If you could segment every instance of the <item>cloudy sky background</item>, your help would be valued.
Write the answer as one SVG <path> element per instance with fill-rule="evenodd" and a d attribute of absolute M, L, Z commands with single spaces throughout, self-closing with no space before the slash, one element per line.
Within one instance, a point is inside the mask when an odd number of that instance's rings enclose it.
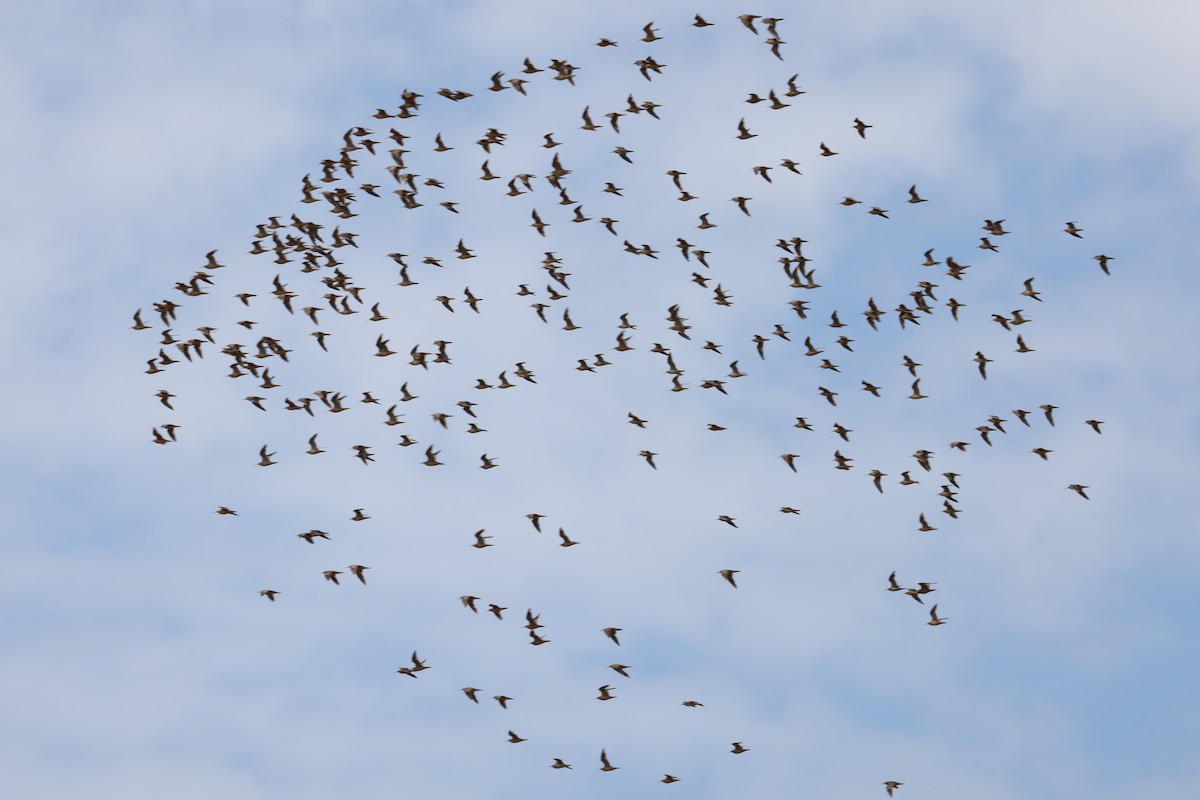
<path fill-rule="evenodd" d="M 8 389 L 0 395 L 7 572 L 0 593 L 6 697 L 0 765 L 13 797 L 317 797 L 339 792 L 457 797 L 882 796 L 882 780 L 903 780 L 905 797 L 1054 798 L 1183 797 L 1196 793 L 1196 522 L 1190 474 L 1197 452 L 1196 284 L 1189 244 L 1200 182 L 1193 25 L 1173 4 L 1019 3 L 1004 10 L 933 1 L 799 10 L 644 2 L 603 8 L 544 3 L 112 3 L 3 6 L 0 88 L 10 183 L 0 214 L 11 299 L 0 325 Z M 246 253 L 256 224 L 293 213 L 363 234 L 344 268 L 391 319 L 323 315 L 331 356 L 268 296 L 277 265 Z M 438 209 L 439 189 L 422 189 L 420 210 L 362 196 L 350 222 L 297 203 L 299 185 L 357 124 L 387 135 L 372 111 L 396 106 L 405 87 L 424 93 L 420 117 L 405 124 L 413 172 L 443 178 L 462 215 Z M 275 335 L 295 352 L 270 368 L 284 386 L 263 393 L 216 354 L 145 377 L 159 333 L 129 331 L 131 312 L 171 296 L 215 247 L 223 264 L 208 297 L 184 300 L 175 335 L 212 324 L 221 343 Z M 510 136 L 490 157 L 496 174 L 549 171 L 542 134 L 556 133 L 570 193 L 591 217 L 619 218 L 617 238 L 594 222 L 577 226 L 544 180 L 518 198 L 476 178 L 485 155 L 473 142 L 491 126 Z M 311 419 L 279 405 L 322 388 L 394 403 L 405 380 L 419 399 L 401 406 L 406 425 L 386 428 L 376 405 Z M 860 316 L 871 296 L 889 313 L 922 279 L 936 283 L 937 311 L 903 333 L 890 312 L 874 334 Z M 527 97 L 485 91 L 491 72 L 518 75 L 524 57 L 577 64 L 577 87 L 534 75 Z M 540 321 L 514 291 L 521 282 L 545 297 L 544 251 L 561 256 L 573 290 Z M 662 119 L 621 117 L 622 133 L 579 131 L 581 109 L 620 110 L 628 93 L 663 104 Z M 773 241 L 803 235 L 821 290 L 788 289 Z M 735 296 L 733 308 L 716 307 L 672 245 L 678 235 L 711 251 L 712 278 Z M 892 569 L 904 584 L 934 580 L 945 627 L 927 628 L 927 609 L 883 589 Z M 782 18 L 783 63 L 733 18 L 744 10 Z M 806 93 L 780 112 L 741 102 L 797 74 Z M 538 385 L 474 391 L 519 360 L 537 372 Z M 405 352 L 450 339 L 453 366 L 409 367 Z M 961 283 L 919 263 L 927 247 L 973 266 Z M 944 470 L 961 473 L 960 520 L 938 513 Z M 432 298 L 471 286 L 485 313 L 446 312 Z M 989 317 L 1025 309 L 1028 355 Z M 975 249 L 984 218 L 1007 220 L 999 254 Z M 689 391 L 673 393 L 653 341 L 672 348 Z M 366 563 L 368 584 L 327 585 L 320 571 Z M 793 334 L 758 359 L 749 338 L 780 323 Z M 461 608 L 464 593 L 509 607 L 503 622 Z M 361 154 L 358 175 L 392 189 L 384 159 Z M 699 388 L 736 358 L 747 375 L 718 392 Z M 691 343 L 666 330 L 666 308 L 677 302 L 693 327 Z M 621 312 L 637 324 L 631 353 L 610 352 Z M 521 615 L 540 612 L 549 646 L 530 648 Z M 903 354 L 920 361 L 924 401 L 910 401 Z M 307 302 L 323 293 L 316 274 L 282 277 Z M 989 449 L 973 430 L 993 413 L 1010 420 Z M 395 250 L 411 254 L 416 287 L 396 288 Z M 416 648 L 431 666 L 416 681 L 394 672 Z M 151 426 L 179 422 L 179 445 L 150 445 Z M 806 335 L 843 371 L 834 376 L 803 355 Z M 795 158 L 803 177 L 776 168 L 768 185 L 749 168 Z M 466 435 L 461 399 L 474 400 L 485 434 Z M 630 63 L 649 54 L 668 67 L 650 83 Z M 679 204 L 665 171 L 674 167 L 698 200 Z M 856 352 L 844 352 L 826 322 L 836 309 Z M 621 252 L 623 238 L 661 250 L 658 262 Z M 575 361 L 603 352 L 615 365 L 579 374 Z M 371 444 L 378 461 L 366 468 L 351 457 L 351 444 Z M 458 105 L 433 95 L 442 85 L 476 94 Z M 426 444 L 442 449 L 445 467 L 420 466 Z M 534 207 L 551 226 L 544 241 L 527 226 Z M 977 349 L 995 360 L 984 383 L 971 359 Z M 265 471 L 254 464 L 265 442 L 281 463 Z M 918 447 L 935 451 L 932 474 L 909 456 Z M 295 533 L 326 529 L 333 540 L 308 546 Z M 967 304 L 955 324 L 941 303 L 951 295 Z M 370 357 L 381 333 L 401 356 Z M 171 414 L 152 395 L 165 386 L 178 395 Z M 832 470 L 835 449 L 855 459 L 851 472 Z M 806 322 L 786 305 L 790 298 L 812 303 Z M 875 126 L 864 141 L 849 126 L 856 116 Z M 633 167 L 610 153 L 618 143 L 635 150 Z M 816 394 L 819 384 L 840 392 L 836 409 Z M 1085 229 L 1082 242 L 1060 232 L 1068 219 Z M 621 770 L 597 772 L 602 746 Z M 1030 276 L 1045 302 L 1018 296 Z M 880 400 L 859 390 L 860 378 L 884 387 Z M 614 685 L 616 701 L 595 702 L 600 684 Z M 598 192 L 608 180 L 627 189 L 622 199 Z M 460 236 L 479 258 L 453 259 Z M 746 219 L 727 198 L 753 196 Z M 846 444 L 829 431 L 835 422 L 855 430 Z M 740 568 L 735 592 L 715 572 Z M 240 290 L 258 293 L 249 310 L 231 297 Z M 467 547 L 482 527 L 495 547 Z M 664 39 L 638 42 L 651 19 Z M 758 139 L 733 138 L 742 116 Z M 880 497 L 866 471 L 888 472 Z M 269 395 L 266 415 L 241 398 Z M 581 546 L 556 547 L 559 525 Z M 912 182 L 929 203 L 903 203 Z M 564 305 L 582 330 L 561 331 Z M 328 453 L 303 454 L 314 432 Z M 619 649 L 598 631 L 623 627 Z M 540 536 L 523 516 L 546 513 Z M 1091 257 L 1113 255 L 1111 278 Z M 455 413 L 443 432 L 428 414 Z M 432 153 L 435 132 L 456 150 Z M 514 696 L 508 712 L 483 697 Z M 1036 409 L 1058 405 L 1053 428 Z M 795 475 L 777 457 L 800 453 Z M 1090 503 L 1063 487 L 1088 484 Z M 922 511 L 939 531 L 917 533 Z M 480 707 L 458 689 L 481 687 Z M 720 227 L 694 229 L 703 211 Z M 689 27 L 696 11 L 717 25 Z M 605 665 L 632 664 L 630 680 Z M 398 449 L 399 431 L 422 444 Z M 656 472 L 636 455 L 656 451 Z"/>

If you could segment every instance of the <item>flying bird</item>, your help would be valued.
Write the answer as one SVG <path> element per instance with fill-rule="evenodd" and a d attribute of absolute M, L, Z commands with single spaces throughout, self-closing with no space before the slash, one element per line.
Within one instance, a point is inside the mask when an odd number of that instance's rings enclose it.
<path fill-rule="evenodd" d="M 1039 407 L 1044 413 L 1045 417 L 1051 426 L 1054 426 L 1053 412 L 1058 408 L 1050 404 L 1044 404 Z"/>

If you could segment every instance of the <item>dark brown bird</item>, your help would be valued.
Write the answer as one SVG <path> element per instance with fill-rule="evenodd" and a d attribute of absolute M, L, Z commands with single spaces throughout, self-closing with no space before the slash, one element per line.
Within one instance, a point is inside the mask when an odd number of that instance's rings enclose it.
<path fill-rule="evenodd" d="M 978 366 L 978 369 L 983 379 L 987 380 L 986 365 L 992 362 L 992 360 L 987 358 L 981 352 L 977 351 L 974 359 Z"/>
<path fill-rule="evenodd" d="M 1039 407 L 1044 413 L 1045 417 L 1051 426 L 1054 426 L 1053 412 L 1058 408 L 1050 404 L 1044 404 Z"/>

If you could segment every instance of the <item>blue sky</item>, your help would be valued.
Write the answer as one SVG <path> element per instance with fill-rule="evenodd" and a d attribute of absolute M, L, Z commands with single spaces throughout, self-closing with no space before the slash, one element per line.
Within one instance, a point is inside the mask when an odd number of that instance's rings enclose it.
<path fill-rule="evenodd" d="M 9 571 L 0 591 L 6 697 L 0 765 L 14 797 L 378 797 L 402 787 L 436 797 L 577 797 L 882 796 L 884 780 L 904 781 L 898 797 L 1059 798 L 1195 795 L 1200 718 L 1194 705 L 1196 524 L 1189 473 L 1197 452 L 1196 285 L 1189 252 L 1200 158 L 1189 13 L 1164 3 L 1018 3 L 1005 9 L 933 1 L 756 10 L 781 17 L 782 62 L 723 5 L 314 2 L 4 5 L 0 70 L 10 184 L 0 217 L 13 300 L 0 320 L 8 390 L 0 394 L 0 463 Z M 318 306 L 320 279 L 245 253 L 257 224 L 294 213 L 360 233 L 359 248 L 341 260 L 369 299 L 358 316 L 320 315 L 331 355 L 269 297 L 274 274 Z M 385 187 L 346 221 L 297 202 L 301 176 L 318 177 L 349 127 L 403 124 L 412 171 L 446 184 L 422 189 L 423 208 L 404 211 L 380 157 L 362 155 L 356 175 Z M 160 331 L 129 331 L 133 311 L 168 297 L 184 303 L 174 335 L 211 324 L 221 344 L 274 335 L 293 351 L 272 391 L 233 379 L 218 352 L 146 377 Z M 546 133 L 558 139 L 569 193 L 594 221 L 577 225 L 544 179 L 519 198 L 477 178 L 484 157 L 501 176 L 549 171 Z M 527 97 L 485 91 L 493 71 L 518 76 L 523 58 L 577 64 L 577 86 L 532 75 Z M 285 413 L 281 403 L 324 389 L 382 399 L 340 415 Z M 802 235 L 820 290 L 790 289 L 774 241 Z M 622 116 L 621 131 L 579 131 L 584 105 L 599 123 L 630 94 L 662 104 L 659 120 Z M 921 280 L 935 283 L 936 311 L 902 332 L 893 310 Z M 904 586 L 932 580 L 945 626 L 927 627 L 928 609 L 884 587 L 892 569 Z M 186 299 L 171 287 L 200 269 L 213 248 L 224 263 L 208 296 Z M 805 93 L 777 112 L 742 102 L 796 75 Z M 563 259 L 570 296 L 551 302 L 540 260 L 549 249 Z M 415 120 L 372 120 L 408 88 L 425 95 Z M 472 389 L 520 361 L 538 374 L 510 391 Z M 405 354 L 447 339 L 453 363 L 421 371 Z M 961 283 L 920 263 L 927 248 L 972 266 Z M 941 472 L 959 472 L 958 521 L 941 513 Z M 689 391 L 674 392 L 653 342 L 671 348 Z M 983 219 L 1005 219 L 997 253 L 977 249 Z M 405 381 L 419 399 L 400 405 L 404 426 L 379 424 Z M 503 621 L 462 608 L 464 593 L 508 607 Z M 677 236 L 711 251 L 708 271 L 679 257 Z M 529 647 L 524 609 L 541 614 L 548 646 Z M 620 313 L 634 322 L 631 353 L 612 352 Z M 416 681 L 395 673 L 415 648 L 431 665 Z M 417 287 L 398 287 L 394 251 L 408 253 Z M 663 320 L 674 303 L 693 326 L 685 342 Z M 178 422 L 179 444 L 151 445 L 151 427 Z M 918 360 L 924 400 L 911 401 L 905 354 Z M 493 126 L 509 137 L 488 155 L 472 142 Z M 987 447 L 975 429 L 994 414 L 1008 420 Z M 1016 308 L 1033 322 L 1008 332 L 991 320 Z M 667 67 L 647 82 L 631 63 L 650 54 Z M 875 333 L 861 317 L 869 297 L 888 313 Z M 368 585 L 321 572 L 365 563 Z M 472 400 L 485 433 L 467 435 L 462 400 Z M 797 160 L 802 176 L 775 167 L 770 185 L 750 169 Z M 622 252 L 624 239 L 660 250 L 658 261 Z M 600 352 L 614 364 L 586 374 L 573 367 Z M 751 336 L 788 329 L 757 358 Z M 667 168 L 699 199 L 676 203 Z M 377 462 L 365 467 L 351 456 L 351 445 L 370 444 Z M 532 208 L 551 224 L 544 240 L 528 227 Z M 443 86 L 475 94 L 460 104 L 435 96 Z M 280 455 L 268 470 L 255 465 L 263 443 Z M 295 535 L 316 527 L 332 537 L 309 546 Z M 485 300 L 475 316 L 461 302 L 466 287 Z M 994 359 L 983 382 L 972 359 L 977 350 Z M 400 356 L 371 357 L 381 333 Z M 733 294 L 733 307 L 713 305 L 715 283 Z M 943 305 L 949 296 L 967 304 L 955 323 Z M 269 395 L 267 414 L 242 400 L 247 394 Z M 153 396 L 161 387 L 177 395 L 170 413 Z M 835 450 L 854 459 L 852 471 L 833 470 Z M 787 306 L 794 298 L 811 303 L 806 321 Z M 599 685 L 614 685 L 615 702 L 596 702 Z M 430 443 L 446 465 L 420 465 Z M 479 257 L 454 259 L 460 236 Z M 1044 302 L 1019 295 L 1031 276 Z M 621 770 L 598 771 L 601 747 Z M 638 42 L 652 19 L 663 40 Z M 934 451 L 931 473 L 909 454 Z M 580 546 L 556 547 L 560 525 Z M 736 591 L 716 573 L 739 568 Z M 495 547 L 468 547 L 483 528 Z M 728 197 L 752 197 L 747 218 Z M 303 453 L 313 432 L 327 453 Z M 929 203 L 904 203 L 912 183 Z M 599 630 L 622 627 L 619 649 Z M 727 397 L 699 384 L 726 379 Z M 741 118 L 758 137 L 734 139 Z M 866 472 L 887 472 L 880 495 Z M 1109 278 L 1091 257 L 1113 256 Z M 527 304 L 549 303 L 545 325 Z M 616 238 L 594 220 L 618 218 Z M 581 330 L 562 331 L 564 306 Z M 748 376 L 724 378 L 734 358 Z M 1036 352 L 1015 354 L 1017 332 Z M 545 513 L 541 535 L 524 517 Z M 390 319 L 367 321 L 375 301 Z M 938 531 L 916 532 L 921 512 Z M 793 474 L 778 455 L 800 454 Z M 1036 409 L 1056 405 L 1054 427 Z M 455 150 L 432 152 L 435 133 Z"/>

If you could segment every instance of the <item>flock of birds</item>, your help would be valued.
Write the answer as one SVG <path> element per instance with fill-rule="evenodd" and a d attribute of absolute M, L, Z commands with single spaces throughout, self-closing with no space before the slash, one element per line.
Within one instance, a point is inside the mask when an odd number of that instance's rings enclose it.
<path fill-rule="evenodd" d="M 256 228 L 249 253 L 280 268 L 268 286 L 238 287 L 233 296 L 247 310 L 274 301 L 289 315 L 303 315 L 312 325 L 310 346 L 258 331 L 259 321 L 239 320 L 237 335 L 218 340 L 216 326 L 199 325 L 194 336 L 176 336 L 172 330 L 186 301 L 210 293 L 225 266 L 212 250 L 201 268 L 174 285 L 180 296 L 153 303 L 160 338 L 144 372 L 158 379 L 174 365 L 203 361 L 212 347 L 229 360 L 228 378 L 254 385 L 244 400 L 259 411 L 287 410 L 311 417 L 377 406 L 387 428 L 404 424 L 402 406 L 419 398 L 404 381 L 395 402 L 383 401 L 383 392 L 363 391 L 359 399 L 336 389 L 280 398 L 279 378 L 303 346 L 309 355 L 337 354 L 331 332 L 322 330 L 322 319 L 360 314 L 372 324 L 386 322 L 385 303 L 357 283 L 344 259 L 359 246 L 357 233 L 346 229 L 364 197 L 400 204 L 406 212 L 432 205 L 457 216 L 462 200 L 438 199 L 451 190 L 418 155 L 404 121 L 421 115 L 423 95 L 406 89 L 398 109 L 378 109 L 373 118 L 386 134 L 358 125 L 347 130 L 337 156 L 320 162 L 321 177 L 303 176 L 299 202 L 336 220 L 331 231 L 311 214 L 270 217 Z M 550 169 L 541 178 L 530 172 L 498 175 L 491 163 L 507 135 L 491 127 L 475 143 L 483 152 L 479 181 L 506 188 L 501 198 L 550 194 L 545 203 L 570 209 L 570 216 L 532 207 L 529 235 L 546 239 L 554 225 L 595 223 L 621 242 L 618 251 L 658 261 L 665 247 L 624 239 L 614 217 L 591 218 L 573 196 L 585 190 L 567 180 L 572 172 L 553 132 L 543 136 Z M 750 340 L 754 358 L 766 362 L 768 347 L 800 346 L 824 376 L 840 375 L 838 356 L 856 352 L 836 309 L 829 318 L 832 341 L 822 347 L 803 292 L 819 288 L 799 235 L 776 241 L 788 296 L 781 305 L 811 332 L 795 335 L 779 322 Z M 703 246 L 705 231 L 717 226 L 718 212 L 699 213 L 695 232 L 680 232 L 673 246 L 694 271 L 690 278 L 721 307 L 733 306 L 733 294 L 714 278 L 721 271 L 716 254 Z M 891 312 L 901 333 L 944 306 L 955 322 L 965 305 L 952 297 L 938 299 L 936 284 L 924 279 L 890 311 L 869 298 L 861 315 L 876 333 Z M 579 329 L 565 303 L 572 291 L 563 259 L 548 251 L 539 266 L 548 281 L 543 293 L 519 283 L 515 294 L 545 324 L 554 314 L 568 333 Z M 577 68 L 560 58 L 539 67 L 526 58 L 520 78 L 495 72 L 481 91 L 527 95 L 540 79 L 574 84 Z M 587 104 L 580 115 L 586 133 L 609 128 L 617 135 L 636 118 L 657 120 L 664 104 L 635 100 L 632 92 L 622 108 L 597 114 Z M 416 261 L 408 253 L 390 252 L 402 290 L 421 284 L 410 275 L 422 267 L 446 271 L 449 260 L 467 261 L 480 256 L 462 236 L 450 254 L 429 254 Z M 990 448 L 1012 420 L 1026 427 L 1055 425 L 1054 404 L 1042 403 L 1036 412 L 1015 407 L 1008 418 L 993 414 L 974 428 L 980 443 Z M 701 30 L 724 22 L 750 33 L 779 60 L 784 60 L 778 19 L 746 14 L 715 23 L 696 15 L 691 25 Z M 449 432 L 452 418 L 469 435 L 484 434 L 486 398 L 430 413 L 434 433 Z M 598 353 L 577 359 L 576 371 L 594 374 L 635 349 L 630 314 L 620 314 L 611 354 Z M 537 384 L 537 374 L 524 362 L 516 362 L 494 377 L 475 377 L 474 389 L 486 393 Z M 452 364 L 451 341 L 437 340 L 408 349 L 408 364 L 423 374 Z M 750 94 L 745 103 L 781 111 L 805 93 L 792 75 L 782 89 Z M 484 313 L 486 300 L 466 287 L 456 296 L 437 294 L 431 300 L 449 314 Z M 995 323 L 1015 334 L 1016 354 L 1033 353 L 1018 328 L 1033 321 L 1023 308 L 990 314 Z M 953 521 L 960 516 L 958 472 L 941 472 L 940 511 Z M 753 164 L 751 175 L 767 183 L 801 174 L 799 161 L 783 157 L 777 164 Z M 666 309 L 664 330 L 692 347 L 696 331 L 677 303 Z M 647 351 L 662 358 L 672 393 L 689 390 L 672 349 L 656 342 Z M 726 374 L 701 379 L 694 384 L 726 395 L 745 373 L 733 358 Z M 944 267 L 951 280 L 962 281 L 971 265 L 926 250 L 922 268 Z M 913 471 L 933 474 L 935 451 L 922 448 L 912 454 L 914 467 L 899 472 L 898 486 L 914 486 Z M 904 587 L 892 571 L 884 589 L 906 595 L 922 606 L 936 584 L 926 580 Z M 994 253 L 1007 231 L 1003 219 L 984 220 L 978 249 Z M 424 445 L 421 465 L 442 467 L 438 445 L 402 435 L 398 444 L 405 448 Z M 336 585 L 345 573 L 366 586 L 368 565 L 355 564 L 323 571 L 324 579 Z M 634 62 L 638 79 L 651 83 L 669 67 L 649 55 Z M 745 116 L 729 119 L 729 147 L 758 136 Z M 910 400 L 922 400 L 920 363 L 905 354 L 900 366 L 911 380 Z M 531 608 L 524 613 L 530 646 L 549 645 L 538 615 Z M 685 171 L 671 168 L 666 174 L 679 202 L 699 200 L 688 190 Z M 177 443 L 180 423 L 155 425 L 150 440 L 160 446 Z M 396 673 L 416 680 L 429 667 L 416 651 Z M 373 356 L 380 359 L 404 356 L 382 332 L 375 338 Z M 350 455 L 366 466 L 376 462 L 375 443 L 353 444 Z M 470 100 L 474 92 L 443 87 L 435 94 L 451 104 Z M 1043 302 L 1031 276 L 1014 295 L 1035 304 Z M 733 214 L 751 215 L 752 198 L 739 193 L 730 199 Z M 279 452 L 265 443 L 257 453 L 260 468 L 276 466 Z M 830 457 L 834 470 L 852 471 L 854 459 L 836 448 Z M 439 131 L 429 149 L 439 155 L 458 149 Z M 982 381 L 995 360 L 976 350 L 974 364 Z M 480 549 L 494 546 L 482 528 L 463 544 Z M 627 165 L 635 165 L 636 150 L 620 145 L 610 152 Z M 884 387 L 860 376 L 860 390 L 875 398 L 883 397 Z M 503 468 L 503 459 L 485 452 L 479 455 L 479 469 Z M 313 529 L 296 535 L 311 545 L 330 538 L 329 532 Z M 848 126 L 865 142 L 873 126 L 856 117 Z M 716 574 L 736 590 L 741 569 L 722 568 Z M 645 448 L 636 454 L 650 469 L 659 470 L 658 453 Z M 839 393 L 821 384 L 814 394 L 837 408 Z M 644 27 L 641 42 L 651 47 L 661 32 L 652 22 Z M 874 489 L 883 493 L 888 472 L 867 470 Z M 933 603 L 927 624 L 936 627 L 950 622 Z M 307 456 L 323 454 L 318 432 L 307 439 Z M 787 451 L 778 457 L 794 473 L 802 454 Z M 912 185 L 904 202 L 914 206 L 930 202 Z M 601 748 L 598 768 L 606 773 L 620 769 Z M 171 411 L 176 395 L 163 387 L 154 396 Z M 462 607 L 478 615 L 480 596 L 462 595 Z M 840 155 L 822 141 L 812 149 L 819 159 Z M 926 533 L 938 530 L 922 511 L 915 530 Z M 140 310 L 134 314 L 134 331 L 153 331 Z M 597 701 L 615 700 L 615 686 L 600 685 Z M 627 423 L 643 430 L 651 422 L 630 410 Z M 1081 240 L 1084 228 L 1069 220 L 1062 232 Z M 832 432 L 848 444 L 853 430 L 835 422 Z M 556 533 L 563 548 L 579 545 L 561 526 Z M 963 438 L 949 442 L 948 448 L 964 452 L 976 442 Z M 599 193 L 622 198 L 622 187 L 608 181 Z M 632 666 L 615 662 L 607 667 L 628 680 Z M 722 356 L 723 345 L 709 340 L 698 349 Z M 891 220 L 889 209 L 870 205 L 868 215 Z M 485 610 L 503 621 L 506 607 L 490 602 Z M 621 628 L 608 627 L 600 632 L 616 646 Z M 530 512 L 528 520 L 539 533 L 546 515 Z M 1073 482 L 1065 488 L 1086 499 L 1088 486 Z M 479 704 L 479 687 L 461 689 L 468 701 Z M 355 508 L 349 518 L 357 523 L 371 518 L 363 508 Z M 274 603 L 282 592 L 267 587 L 258 594 Z M 1102 271 L 1109 275 L 1110 256 L 1094 255 Z M 752 749 L 735 740 L 729 752 L 739 756 Z M 595 46 L 616 49 L 621 42 L 601 37 Z M 801 415 L 793 427 L 810 432 L 814 426 Z M 506 710 L 512 698 L 500 693 L 491 698 Z M 572 770 L 571 764 L 556 756 L 549 767 Z M 1044 461 L 1054 451 L 1036 446 L 1031 452 Z M 890 780 L 883 783 L 889 797 L 903 783 Z M 720 514 L 718 521 L 737 529 L 737 518 Z M 1089 418 L 1084 422 L 1099 435 L 1103 421 Z M 221 505 L 216 514 L 237 517 L 238 510 Z M 510 729 L 507 741 L 516 745 L 527 740 Z M 864 203 L 847 195 L 839 203 L 849 208 Z M 800 514 L 798 507 L 781 506 L 780 514 Z M 305 280 L 307 290 L 292 290 L 295 280 Z M 695 709 L 703 703 L 689 699 L 681 705 Z M 664 772 L 662 784 L 681 780 Z"/>

